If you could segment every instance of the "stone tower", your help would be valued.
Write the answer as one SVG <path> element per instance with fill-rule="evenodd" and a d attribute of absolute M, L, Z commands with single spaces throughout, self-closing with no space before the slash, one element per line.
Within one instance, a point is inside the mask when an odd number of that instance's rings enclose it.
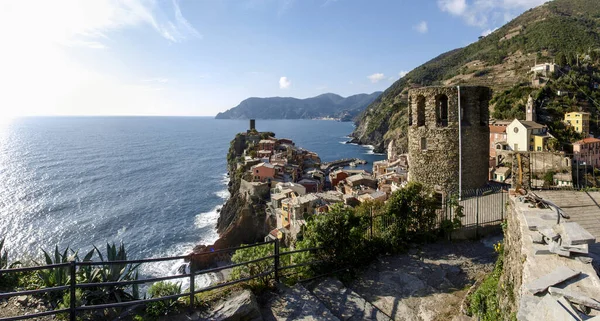
<path fill-rule="evenodd" d="M 462 190 L 476 188 L 486 185 L 488 178 L 489 154 L 489 101 L 491 97 L 491 91 L 488 87 L 470 86 L 462 87 L 429 87 L 414 89 L 409 92 L 409 124 L 408 135 L 409 169 L 410 180 L 419 182 L 446 193 L 458 192 L 460 185 Z M 462 167 L 461 175 L 458 174 Z"/>
<path fill-rule="evenodd" d="M 249 122 L 250 123 L 249 126 L 249 128 L 250 126 L 249 131 L 252 131 L 256 129 L 255 124 L 255 119 L 250 119 Z"/>
<path fill-rule="evenodd" d="M 531 121 L 535 122 L 537 118 L 536 115 L 536 113 L 534 101 L 531 95 L 530 94 L 526 107 L 526 121 Z"/>

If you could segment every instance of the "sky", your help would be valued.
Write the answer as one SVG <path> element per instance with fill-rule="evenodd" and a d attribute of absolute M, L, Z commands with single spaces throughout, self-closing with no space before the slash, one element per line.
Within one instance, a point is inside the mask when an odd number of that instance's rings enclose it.
<path fill-rule="evenodd" d="M 446 51 L 468 45 L 529 9 L 548 0 L 51 0 L 0 0 L 0 104 L 0 118 L 36 115 L 168 115 L 211 116 L 235 106 L 248 97 L 270 97 L 275 96 L 305 98 L 331 92 L 345 96 L 384 90 L 410 70 Z"/>

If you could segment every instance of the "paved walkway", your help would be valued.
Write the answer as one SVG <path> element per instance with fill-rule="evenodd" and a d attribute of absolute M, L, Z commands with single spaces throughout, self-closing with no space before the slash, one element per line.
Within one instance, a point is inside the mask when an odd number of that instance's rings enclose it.
<path fill-rule="evenodd" d="M 554 203 L 563 209 L 570 217 L 569 221 L 576 222 L 578 223 L 589 232 L 596 237 L 596 241 L 600 241 L 600 192 L 563 191 L 535 191 L 537 195 Z"/>

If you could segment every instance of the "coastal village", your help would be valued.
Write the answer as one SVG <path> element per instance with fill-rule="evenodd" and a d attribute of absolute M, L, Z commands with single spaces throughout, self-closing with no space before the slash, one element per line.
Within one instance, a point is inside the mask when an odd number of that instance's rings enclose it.
<path fill-rule="evenodd" d="M 537 122 L 536 107 L 532 98 L 528 98 L 524 119 L 515 119 L 510 121 L 489 119 L 490 90 L 485 87 L 463 87 L 461 103 L 457 102 L 458 93 L 456 88 L 430 87 L 413 89 L 408 98 L 410 102 L 409 129 L 409 153 L 397 154 L 391 142 L 388 147 L 387 159 L 374 162 L 371 170 L 355 169 L 356 164 L 364 161 L 354 159 L 323 163 L 317 154 L 297 146 L 289 138 L 275 138 L 273 133 L 257 132 L 254 119 L 250 120 L 250 127 L 244 135 L 246 149 L 237 151 L 239 166 L 245 170 L 242 179 L 264 195 L 266 212 L 274 227 L 267 236 L 266 240 L 281 239 L 288 245 L 294 243 L 310 215 L 326 214 L 333 204 L 341 203 L 353 207 L 365 202 L 385 202 L 391 194 L 413 180 L 429 185 L 444 199 L 457 190 L 480 188 L 486 186 L 546 188 L 570 188 L 585 181 L 586 173 L 600 166 L 600 140 L 590 135 L 590 113 L 579 111 L 568 112 L 564 116 L 564 124 L 583 138 L 573 143 L 573 154 L 556 150 L 555 138 L 546 126 Z M 531 72 L 537 81 L 557 71 L 561 66 L 546 63 L 532 67 Z M 529 162 L 521 167 L 513 158 L 517 152 L 527 156 Z M 463 136 L 459 138 L 459 116 Z"/>

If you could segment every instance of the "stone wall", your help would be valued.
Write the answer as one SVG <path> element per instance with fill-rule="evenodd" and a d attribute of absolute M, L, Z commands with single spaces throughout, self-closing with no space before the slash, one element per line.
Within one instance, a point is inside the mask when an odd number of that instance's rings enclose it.
<path fill-rule="evenodd" d="M 459 185 L 459 106 L 458 101 L 459 93 L 457 87 L 427 87 L 411 90 L 409 94 L 410 104 L 408 143 L 409 157 L 410 179 L 449 192 L 458 191 Z M 463 190 L 484 186 L 488 180 L 489 130 L 488 122 L 489 116 L 489 100 L 492 92 L 486 87 L 460 87 L 460 95 L 462 114 L 462 184 Z M 447 110 L 443 110 L 444 101 L 447 101 Z"/>

